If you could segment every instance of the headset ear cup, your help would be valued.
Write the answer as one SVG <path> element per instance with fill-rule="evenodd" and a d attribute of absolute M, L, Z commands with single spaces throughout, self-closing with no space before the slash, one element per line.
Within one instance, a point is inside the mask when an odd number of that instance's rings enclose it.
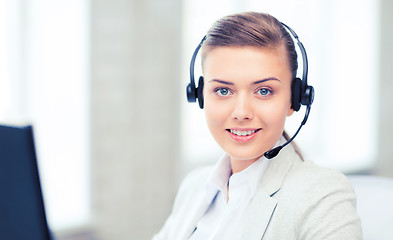
<path fill-rule="evenodd" d="M 292 80 L 291 93 L 292 94 L 291 99 L 292 106 L 290 107 L 295 111 L 299 111 L 301 104 L 301 88 L 302 82 L 300 78 L 296 78 Z"/>
<path fill-rule="evenodd" d="M 311 86 L 306 86 L 305 90 L 304 95 L 302 98 L 302 100 L 301 104 L 306 105 L 311 105 L 313 103 L 314 99 L 314 88 Z"/>
<path fill-rule="evenodd" d="M 190 82 L 187 86 L 186 90 L 187 96 L 188 103 L 189 102 L 196 102 L 196 94 L 195 85 L 194 88 L 192 86 Z"/>
<path fill-rule="evenodd" d="M 198 83 L 197 94 L 197 95 L 199 106 L 202 110 L 204 107 L 204 99 L 203 92 L 204 84 L 204 80 L 203 76 L 200 76 Z"/>

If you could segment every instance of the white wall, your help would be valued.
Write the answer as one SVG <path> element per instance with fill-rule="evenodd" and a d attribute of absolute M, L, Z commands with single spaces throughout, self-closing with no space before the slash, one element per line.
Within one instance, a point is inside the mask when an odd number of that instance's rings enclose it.
<path fill-rule="evenodd" d="M 150 239 L 160 228 L 169 214 L 177 187 L 177 175 L 180 127 L 179 129 L 179 68 L 181 45 L 181 0 L 160 1 L 162 0 L 131 1 L 121 0 L 110 1 L 101 0 L 91 0 L 91 148 L 93 221 L 99 239 L 117 240 L 128 239 Z"/>
<path fill-rule="evenodd" d="M 379 76 L 379 88 L 380 92 L 378 100 L 378 159 L 376 169 L 377 174 L 385 176 L 393 177 L 393 150 L 392 146 L 393 142 L 393 84 L 393 26 L 393 18 L 392 14 L 393 8 L 393 2 L 389 0 L 380 0 L 380 17 L 379 19 L 380 23 L 379 30 L 380 34 L 379 41 L 380 46 L 379 51 L 380 61 L 378 78 Z"/>

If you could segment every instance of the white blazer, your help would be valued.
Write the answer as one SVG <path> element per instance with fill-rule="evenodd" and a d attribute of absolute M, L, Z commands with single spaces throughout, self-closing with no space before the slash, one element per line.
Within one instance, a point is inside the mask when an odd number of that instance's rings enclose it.
<path fill-rule="evenodd" d="M 301 160 L 291 145 L 287 145 L 278 156 L 272 159 L 259 185 L 257 192 L 245 212 L 248 216 L 245 230 L 242 234 L 242 240 L 252 240 L 256 239 L 271 240 L 290 240 L 294 239 L 305 240 L 332 239 L 343 240 L 362 239 L 362 233 L 360 221 L 356 209 L 356 198 L 352 187 L 344 175 L 336 171 L 316 166 L 311 162 Z M 204 214 L 210 205 L 205 199 L 206 189 L 205 182 L 212 170 L 212 166 L 195 170 L 189 174 L 183 182 L 179 190 L 171 213 L 160 232 L 153 237 L 154 240 L 188 240 L 194 231 L 198 221 Z"/>

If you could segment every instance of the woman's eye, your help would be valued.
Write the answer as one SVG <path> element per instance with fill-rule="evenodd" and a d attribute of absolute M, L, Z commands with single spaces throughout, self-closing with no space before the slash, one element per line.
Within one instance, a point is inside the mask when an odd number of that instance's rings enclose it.
<path fill-rule="evenodd" d="M 266 96 L 272 93 L 273 92 L 269 89 L 265 88 L 262 88 L 257 91 L 257 92 L 259 95 Z"/>
<path fill-rule="evenodd" d="M 219 88 L 215 90 L 216 93 L 221 96 L 226 96 L 230 94 L 230 90 L 226 88 Z"/>

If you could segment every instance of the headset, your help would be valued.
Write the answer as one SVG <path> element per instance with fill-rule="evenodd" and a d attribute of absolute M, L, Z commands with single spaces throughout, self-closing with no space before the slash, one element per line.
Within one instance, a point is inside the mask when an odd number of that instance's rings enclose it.
<path fill-rule="evenodd" d="M 307 83 L 308 69 L 308 63 L 306 51 L 303 45 L 300 41 L 298 35 L 290 27 L 285 24 L 281 22 L 282 25 L 290 34 L 296 41 L 302 55 L 303 69 L 302 79 L 296 77 L 292 80 L 291 93 L 291 108 L 295 111 L 299 111 L 301 105 L 307 106 L 305 113 L 305 115 L 299 127 L 293 136 L 282 145 L 274 148 L 264 153 L 264 156 L 268 159 L 274 158 L 280 151 L 280 150 L 293 141 L 293 140 L 307 121 L 314 98 L 315 93 L 314 88 Z M 198 99 L 199 108 L 203 109 L 204 105 L 203 89 L 204 85 L 204 79 L 201 75 L 198 82 L 198 87 L 196 87 L 194 77 L 194 73 L 195 61 L 198 53 L 203 44 L 206 39 L 205 35 L 195 50 L 192 57 L 190 65 L 190 82 L 187 86 L 186 90 L 188 102 L 194 102 Z"/>

